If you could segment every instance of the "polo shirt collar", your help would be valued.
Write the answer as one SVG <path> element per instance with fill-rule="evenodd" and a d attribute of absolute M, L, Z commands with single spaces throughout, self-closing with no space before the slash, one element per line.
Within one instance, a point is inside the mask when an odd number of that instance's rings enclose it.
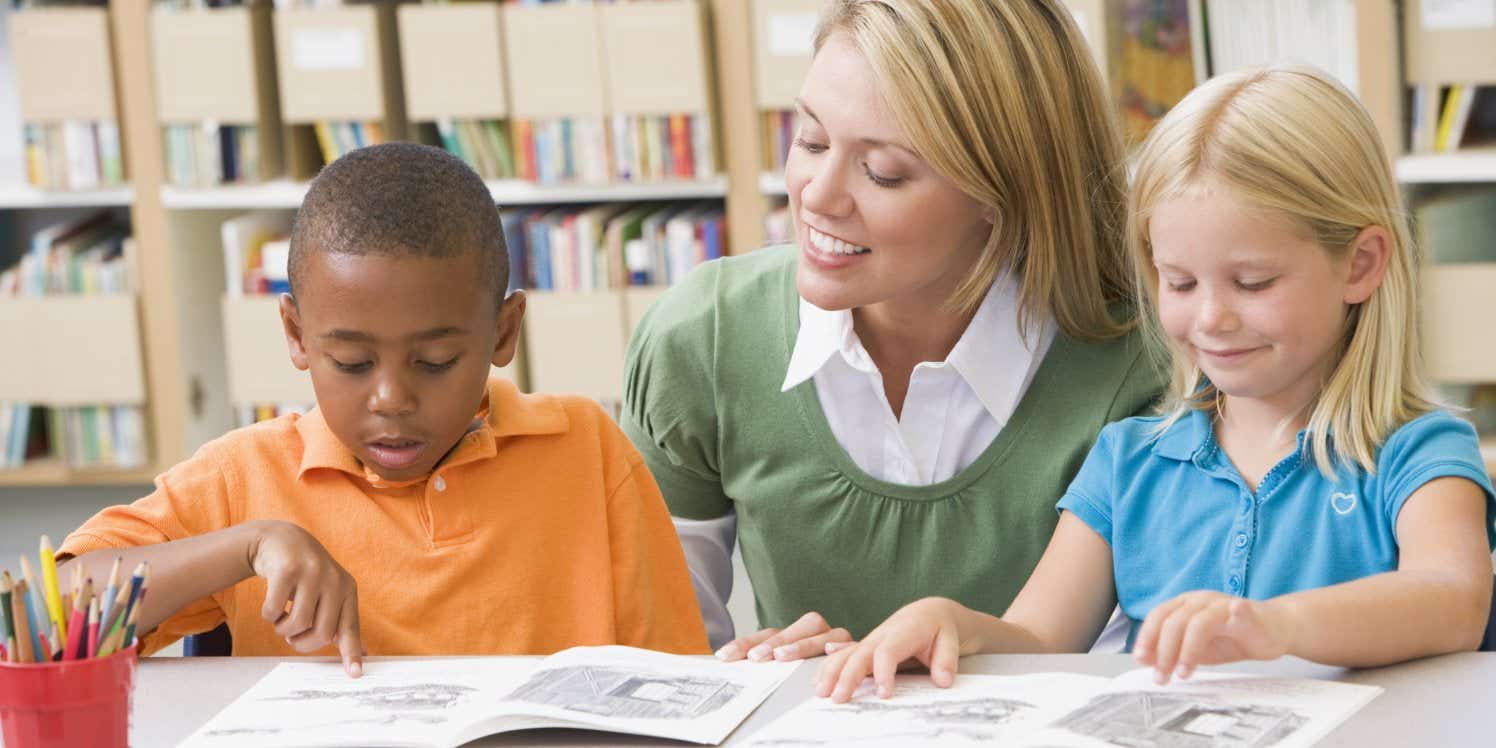
<path fill-rule="evenodd" d="M 504 437 L 564 433 L 569 429 L 569 419 L 560 401 L 554 398 L 529 395 L 520 392 L 512 382 L 498 377 L 490 377 L 485 395 L 474 417 L 474 425 L 437 467 L 446 468 L 490 458 L 497 454 L 497 440 Z M 362 478 L 374 486 L 399 487 L 424 481 L 426 477 L 397 483 L 385 481 L 361 463 L 331 430 L 319 407 L 298 418 L 296 427 L 302 439 L 303 451 L 298 478 L 315 469 L 332 469 Z"/>
<path fill-rule="evenodd" d="M 1195 461 L 1216 447 L 1210 410 L 1190 409 L 1176 421 L 1154 442 L 1153 452 L 1162 457 L 1182 461 Z M 1308 430 L 1299 430 L 1296 435 L 1296 451 L 1303 456 L 1307 447 Z"/>

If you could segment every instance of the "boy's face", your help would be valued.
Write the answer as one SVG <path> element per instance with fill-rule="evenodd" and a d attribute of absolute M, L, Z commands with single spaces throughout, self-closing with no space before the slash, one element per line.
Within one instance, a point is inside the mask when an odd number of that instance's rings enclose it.
<path fill-rule="evenodd" d="M 311 375 L 319 409 L 335 435 L 370 469 L 387 481 L 408 481 L 427 475 L 466 432 L 484 396 L 490 365 L 505 366 L 514 356 L 525 305 L 524 293 L 516 292 L 495 312 L 494 292 L 481 276 L 481 261 L 476 251 L 445 258 L 340 254 L 308 251 L 295 302 L 288 294 L 281 298 L 281 314 L 293 364 Z"/>

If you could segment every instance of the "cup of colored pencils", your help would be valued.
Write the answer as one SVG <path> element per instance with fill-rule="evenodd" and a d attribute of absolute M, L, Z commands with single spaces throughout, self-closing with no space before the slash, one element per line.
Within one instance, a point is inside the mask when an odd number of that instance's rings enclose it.
<path fill-rule="evenodd" d="M 116 560 L 106 583 L 97 586 L 78 563 L 69 585 L 59 584 L 54 547 L 45 535 L 41 540 L 36 563 L 22 555 L 16 577 L 8 570 L 0 570 L 0 634 L 4 643 L 0 655 L 0 720 L 6 748 L 50 748 L 54 746 L 128 746 L 128 712 L 138 644 L 136 636 L 140 605 L 148 585 L 149 568 L 142 562 L 128 578 L 121 578 L 121 560 Z"/>

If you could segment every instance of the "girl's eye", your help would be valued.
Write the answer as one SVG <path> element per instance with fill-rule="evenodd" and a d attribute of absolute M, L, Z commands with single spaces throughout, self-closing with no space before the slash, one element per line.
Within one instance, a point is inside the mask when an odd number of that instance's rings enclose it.
<path fill-rule="evenodd" d="M 440 372 L 448 370 L 458 361 L 460 357 L 454 357 L 446 361 L 437 363 L 424 361 L 417 361 L 417 365 L 428 371 L 435 372 Z"/>
<path fill-rule="evenodd" d="M 366 361 L 354 363 L 345 363 L 330 357 L 329 358 L 337 369 L 345 373 L 355 374 L 364 372 L 372 366 L 372 362 Z"/>
<path fill-rule="evenodd" d="M 1275 282 L 1276 278 L 1271 278 L 1254 282 L 1238 281 L 1238 286 L 1245 291 L 1254 292 L 1264 290 L 1268 288 Z"/>
<path fill-rule="evenodd" d="M 822 144 L 814 143 L 808 141 L 802 137 L 797 136 L 794 141 L 794 145 L 812 154 L 818 154 L 827 150 L 827 146 Z"/>
<path fill-rule="evenodd" d="M 904 181 L 903 178 L 896 178 L 884 177 L 876 173 L 864 162 L 863 167 L 868 178 L 877 185 L 881 187 L 890 188 L 896 187 Z"/>
<path fill-rule="evenodd" d="M 1182 281 L 1178 282 L 1166 281 L 1166 285 L 1171 291 L 1178 292 L 1186 292 L 1194 288 L 1196 282 L 1191 280 L 1192 281 Z"/>

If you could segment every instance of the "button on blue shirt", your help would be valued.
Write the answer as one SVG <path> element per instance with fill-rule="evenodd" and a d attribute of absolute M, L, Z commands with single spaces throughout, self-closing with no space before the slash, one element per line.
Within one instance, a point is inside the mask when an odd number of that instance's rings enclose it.
<path fill-rule="evenodd" d="M 1262 477 L 1255 494 L 1216 443 L 1209 413 L 1193 410 L 1156 436 L 1161 418 L 1130 418 L 1106 426 L 1057 507 L 1074 513 L 1111 545 L 1119 607 L 1133 622 L 1128 649 L 1138 625 L 1155 606 L 1187 591 L 1212 590 L 1259 600 L 1348 581 L 1397 569 L 1396 519 L 1405 501 L 1421 486 L 1439 477 L 1458 476 L 1475 482 L 1486 494 L 1488 544 L 1496 544 L 1496 494 L 1486 473 L 1476 433 L 1467 422 L 1445 412 L 1427 413 L 1396 430 L 1377 453 L 1377 473 L 1342 465 L 1333 480 L 1318 470 L 1301 431 L 1296 450 Z"/>

